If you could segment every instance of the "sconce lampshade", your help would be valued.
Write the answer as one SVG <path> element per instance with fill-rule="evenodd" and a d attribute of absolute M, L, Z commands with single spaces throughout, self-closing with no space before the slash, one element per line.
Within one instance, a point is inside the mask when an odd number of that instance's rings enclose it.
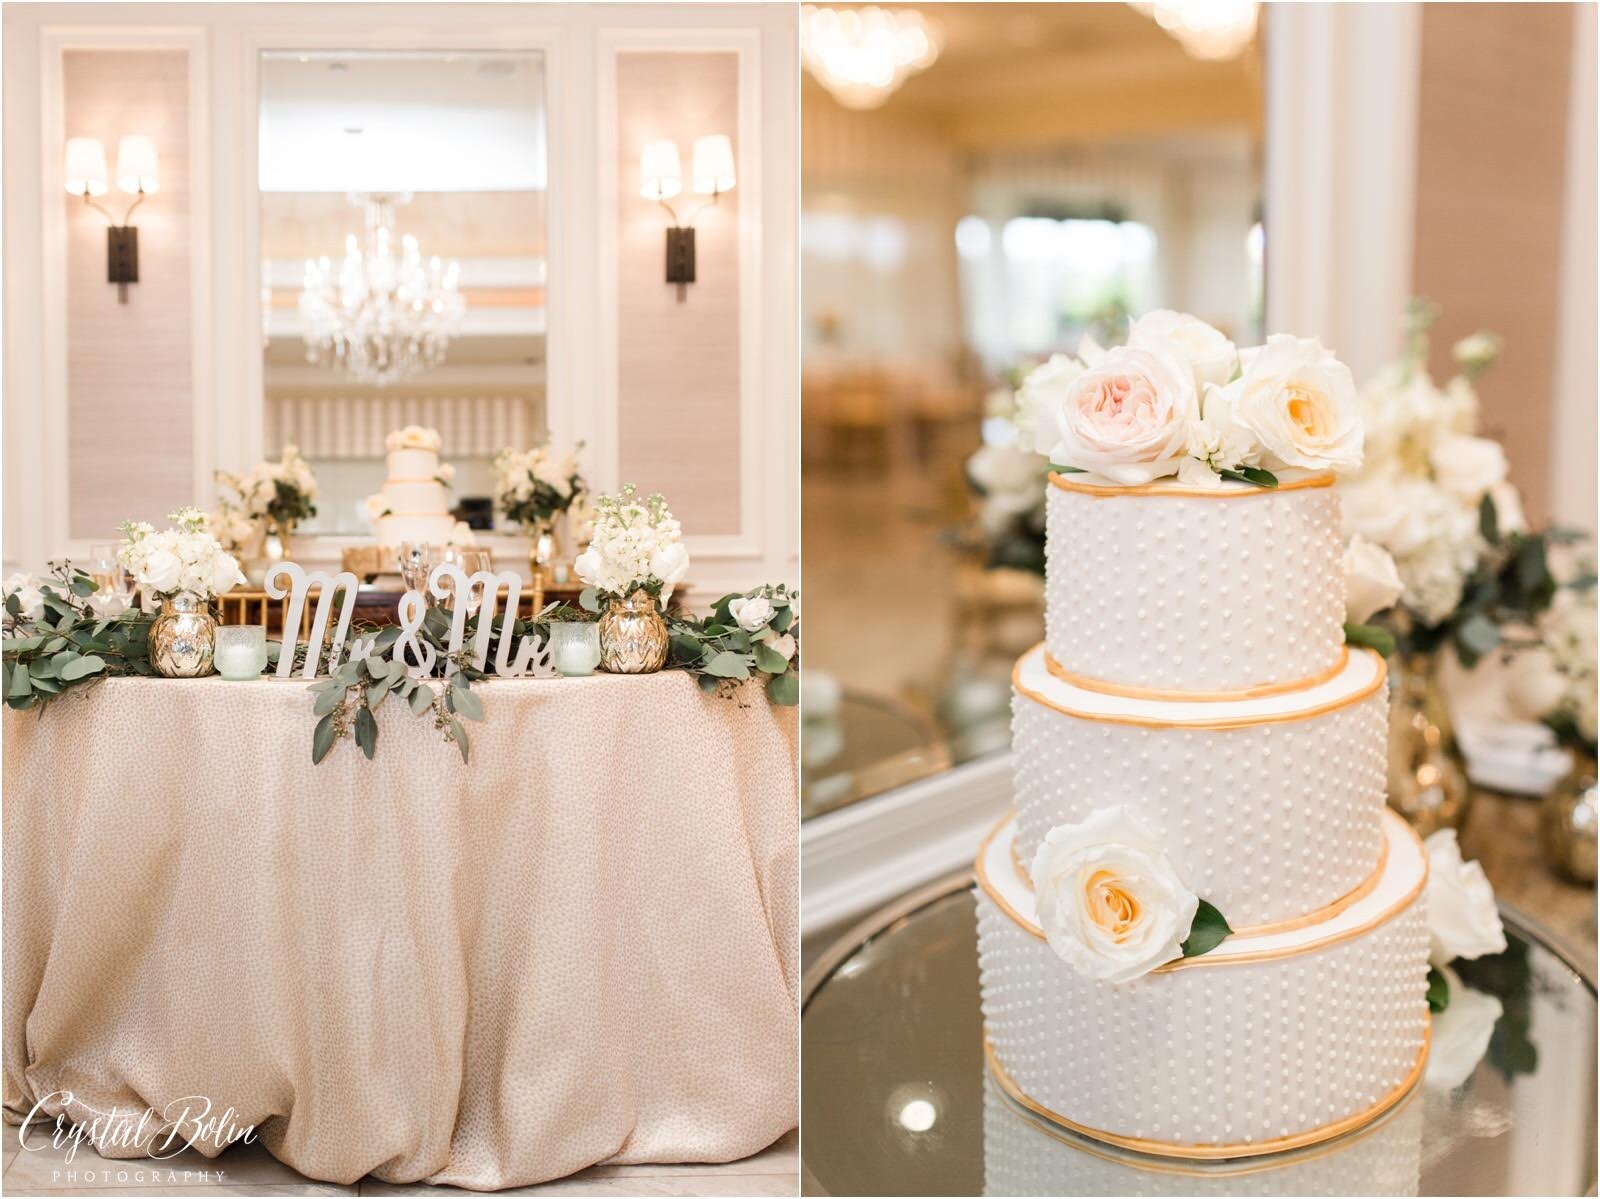
<path fill-rule="evenodd" d="M 677 144 L 669 139 L 660 139 L 647 143 L 641 154 L 641 195 L 647 200 L 665 200 L 677 195 L 682 191 L 682 174 Z"/>
<path fill-rule="evenodd" d="M 713 195 L 733 190 L 735 184 L 735 169 L 734 158 L 729 137 L 724 134 L 712 134 L 696 139 L 693 146 L 692 162 L 694 189 L 698 194 Z"/>
<path fill-rule="evenodd" d="M 120 189 L 129 194 L 154 194 L 159 191 L 158 152 L 152 139 L 143 135 L 125 135 L 119 140 L 117 160 L 117 184 Z"/>
<path fill-rule="evenodd" d="M 107 194 L 107 162 L 104 146 L 97 138 L 75 137 L 66 141 L 64 163 L 65 190 L 72 195 L 101 196 Z"/>

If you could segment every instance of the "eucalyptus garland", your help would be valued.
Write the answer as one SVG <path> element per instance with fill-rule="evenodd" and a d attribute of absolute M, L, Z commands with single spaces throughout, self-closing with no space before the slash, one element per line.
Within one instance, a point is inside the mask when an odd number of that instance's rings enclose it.
<path fill-rule="evenodd" d="M 92 577 L 65 563 L 51 563 L 51 575 L 26 596 L 19 590 L 6 595 L 4 606 L 3 664 L 0 685 L 7 706 L 15 710 L 41 710 L 61 695 L 111 676 L 152 676 L 156 673 L 148 658 L 148 637 L 153 618 L 137 610 L 102 616 L 90 604 L 98 589 Z"/>

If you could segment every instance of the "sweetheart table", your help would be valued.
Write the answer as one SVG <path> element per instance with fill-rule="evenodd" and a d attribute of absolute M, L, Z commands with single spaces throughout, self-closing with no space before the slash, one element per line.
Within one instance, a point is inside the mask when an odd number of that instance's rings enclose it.
<path fill-rule="evenodd" d="M 4 715 L 4 1105 L 10 1124 L 34 1109 L 82 1123 L 111 1108 L 140 1111 L 196 1095 L 236 1114 L 282 1162 L 315 1179 L 349 1184 L 364 1176 L 486 1189 L 535 1184 L 594 1164 L 732 1160 L 760 1150 L 796 1124 L 797 723 L 791 709 L 705 696 L 685 672 L 475 683 L 487 716 L 472 726 L 471 763 L 399 701 L 381 705 L 375 761 L 344 740 L 319 767 L 311 764 L 312 698 L 304 681 L 111 679 L 36 713 Z M 101 1148 L 102 1156 L 140 1156 L 132 1146 Z"/>

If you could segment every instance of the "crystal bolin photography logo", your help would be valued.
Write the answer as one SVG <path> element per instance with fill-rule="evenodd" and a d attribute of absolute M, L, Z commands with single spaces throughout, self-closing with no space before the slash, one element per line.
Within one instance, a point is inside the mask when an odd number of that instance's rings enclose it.
<path fill-rule="evenodd" d="M 100 1155 L 114 1160 L 85 1163 L 81 1169 L 54 1171 L 53 1184 L 94 1184 L 170 1182 L 222 1184 L 225 1172 L 219 1169 L 151 1168 L 134 1165 L 128 1160 L 116 1160 L 115 1150 L 126 1150 L 152 1162 L 170 1161 L 189 1149 L 220 1151 L 235 1143 L 251 1144 L 257 1139 L 255 1125 L 241 1123 L 231 1105 L 218 1113 L 209 1097 L 194 1095 L 171 1100 L 158 1114 L 153 1108 L 98 1111 L 79 1101 L 72 1091 L 59 1090 L 40 1097 L 17 1130 L 20 1151 L 39 1152 L 65 1149 L 63 1165 L 75 1165 L 79 1148 L 87 1144 Z M 68 1111 L 89 1112 L 89 1120 L 72 1121 Z M 58 1110 L 53 1117 L 46 1107 Z"/>

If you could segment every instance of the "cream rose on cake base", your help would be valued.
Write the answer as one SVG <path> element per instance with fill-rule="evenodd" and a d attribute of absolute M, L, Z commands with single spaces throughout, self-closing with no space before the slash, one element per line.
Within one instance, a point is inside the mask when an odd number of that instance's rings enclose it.
<path fill-rule="evenodd" d="M 1454 829 L 1441 829 L 1430 835 L 1424 843 L 1429 858 L 1428 891 L 1428 918 L 1430 934 L 1430 960 L 1435 967 L 1442 967 L 1459 958 L 1472 959 L 1505 951 L 1507 942 L 1492 888 L 1480 863 L 1463 859 Z"/>
<path fill-rule="evenodd" d="M 1052 950 L 1080 975 L 1106 982 L 1128 982 L 1175 958 L 1209 951 L 1227 934 L 1226 922 L 1183 883 L 1154 835 L 1124 809 L 1116 807 L 1096 811 L 1081 823 L 1055 826 L 1046 835 L 1034 857 L 1031 874 L 1039 923 Z M 1196 918 L 1203 908 L 1217 919 L 1200 945 L 1184 946 L 1195 932 Z"/>

